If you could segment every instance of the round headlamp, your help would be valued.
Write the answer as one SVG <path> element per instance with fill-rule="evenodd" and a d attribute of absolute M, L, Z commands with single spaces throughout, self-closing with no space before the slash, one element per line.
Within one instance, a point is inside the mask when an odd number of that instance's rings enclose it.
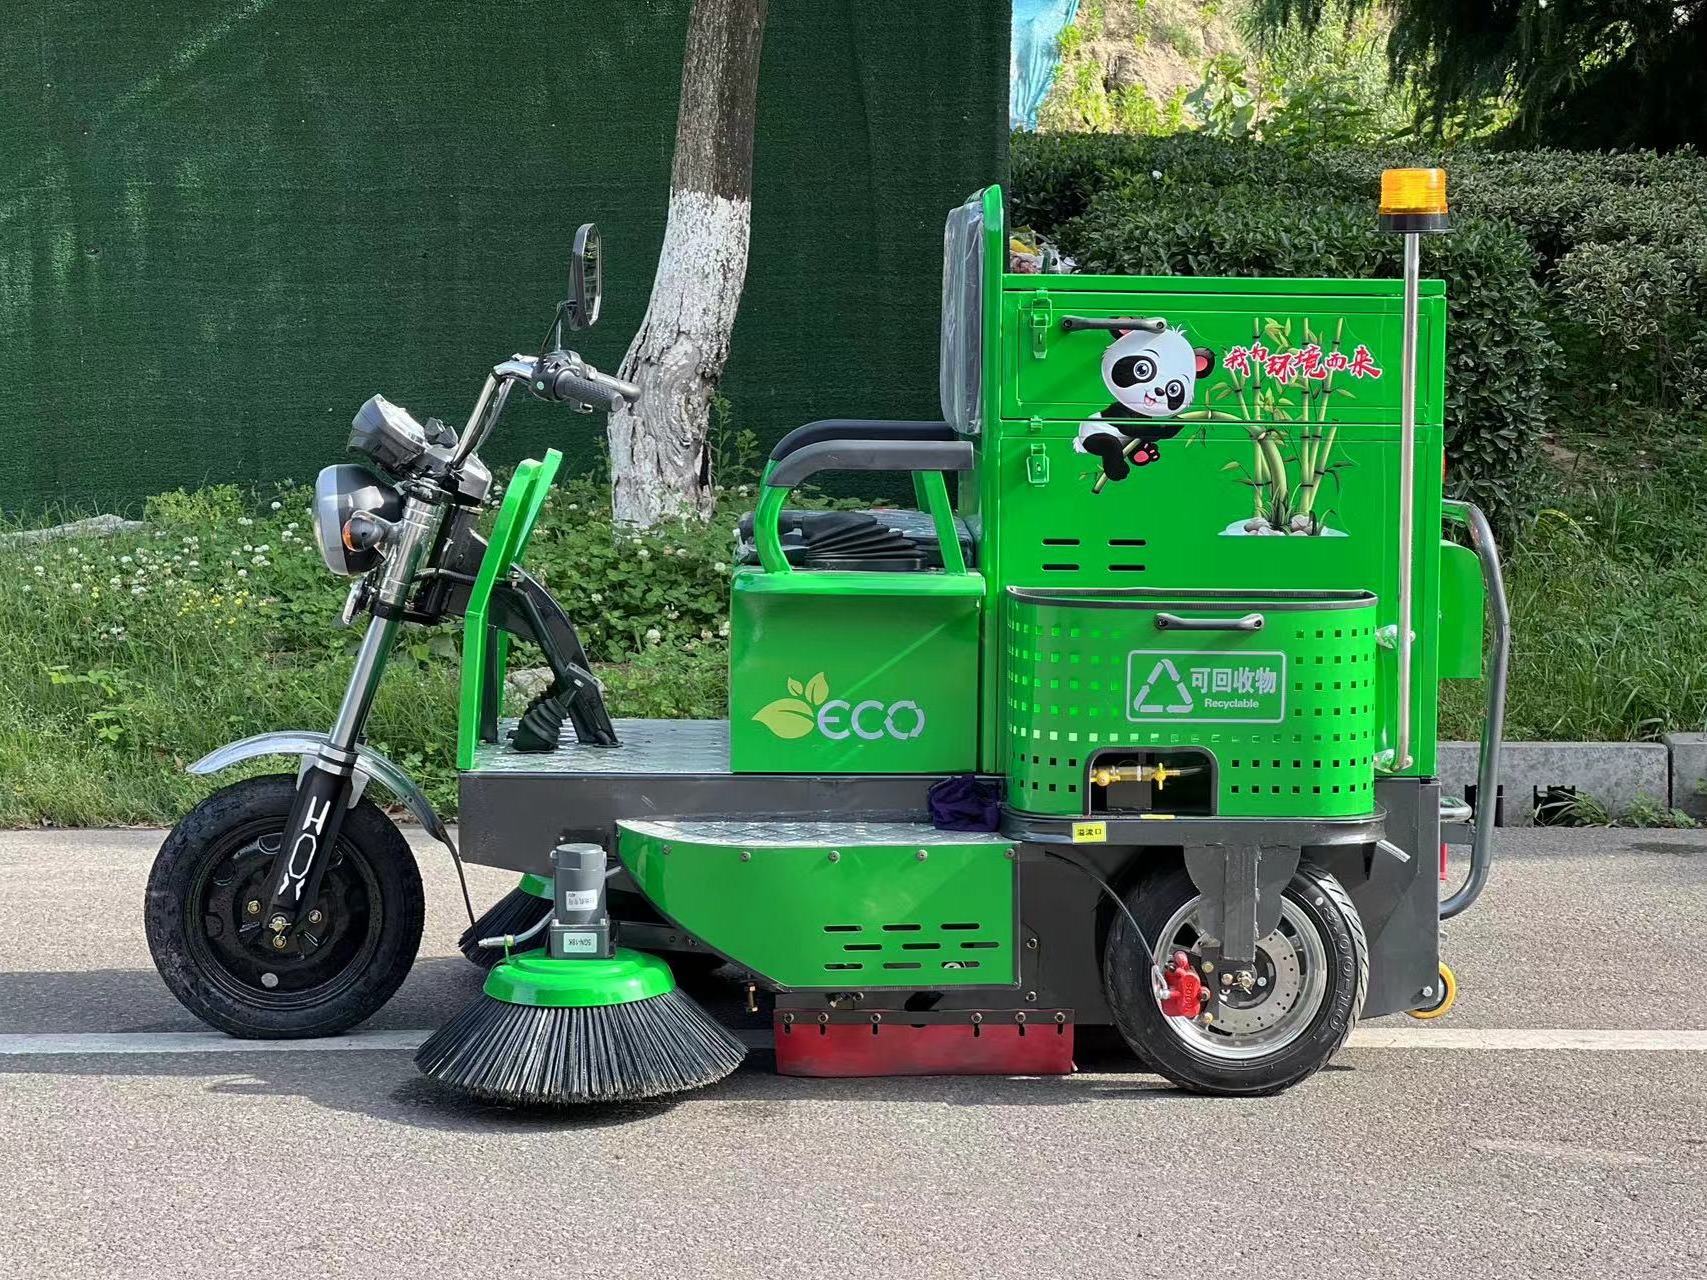
<path fill-rule="evenodd" d="M 312 518 L 322 559 L 333 573 L 345 576 L 363 575 L 380 562 L 380 540 L 345 537 L 345 527 L 358 512 L 373 517 L 376 527 L 396 521 L 402 513 L 403 495 L 365 467 L 355 464 L 339 464 L 322 469 L 316 480 Z"/>

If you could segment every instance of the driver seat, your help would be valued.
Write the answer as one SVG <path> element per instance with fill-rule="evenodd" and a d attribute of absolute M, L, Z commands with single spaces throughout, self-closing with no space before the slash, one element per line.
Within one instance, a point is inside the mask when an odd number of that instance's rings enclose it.
<path fill-rule="evenodd" d="M 931 516 L 925 511 L 876 507 L 861 511 L 784 508 L 778 521 L 784 554 L 791 565 L 798 568 L 904 572 L 943 568 L 942 555 Z M 828 418 L 803 425 L 786 434 L 771 451 L 767 470 L 802 448 L 827 441 L 952 442 L 959 438 L 947 421 L 895 421 Z M 744 514 L 737 528 L 737 564 L 759 564 L 753 529 L 753 513 Z M 974 565 L 975 542 L 965 521 L 955 516 L 955 528 L 968 568 Z"/>

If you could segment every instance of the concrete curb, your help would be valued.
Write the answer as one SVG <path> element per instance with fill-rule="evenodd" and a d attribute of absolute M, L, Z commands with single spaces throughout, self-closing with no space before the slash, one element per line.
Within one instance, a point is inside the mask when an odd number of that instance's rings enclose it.
<path fill-rule="evenodd" d="M 1707 778 L 1707 733 L 1667 735 L 1662 742 L 1615 743 L 1593 742 L 1505 742 L 1501 755 L 1501 826 L 1533 826 L 1535 805 L 1551 790 L 1568 789 L 1603 806 L 1614 818 L 1625 813 L 1640 800 L 1680 809 L 1696 818 L 1707 818 L 1707 797 L 1696 793 L 1697 783 Z M 1437 767 L 1444 794 L 1468 798 L 1474 791 L 1479 755 L 1478 742 L 1441 742 Z"/>

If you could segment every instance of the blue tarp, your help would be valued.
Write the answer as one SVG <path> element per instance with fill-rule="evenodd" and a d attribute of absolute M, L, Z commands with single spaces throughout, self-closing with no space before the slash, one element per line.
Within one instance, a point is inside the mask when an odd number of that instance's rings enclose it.
<path fill-rule="evenodd" d="M 1039 110 L 1050 88 L 1059 59 L 1059 37 L 1062 30 L 1074 21 L 1080 0 L 1013 0 L 1012 34 L 1010 60 L 1010 128 L 1035 129 Z"/>

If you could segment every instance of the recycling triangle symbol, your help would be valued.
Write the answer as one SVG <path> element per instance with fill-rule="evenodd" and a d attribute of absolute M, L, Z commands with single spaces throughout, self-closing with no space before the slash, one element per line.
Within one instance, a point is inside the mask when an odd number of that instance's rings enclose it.
<path fill-rule="evenodd" d="M 1132 700 L 1137 714 L 1156 714 L 1179 715 L 1189 714 L 1194 708 L 1193 698 L 1171 660 L 1165 658 L 1157 661 L 1146 681 Z M 1174 701 L 1164 703 L 1161 699 L 1168 696 L 1170 683 Z"/>

